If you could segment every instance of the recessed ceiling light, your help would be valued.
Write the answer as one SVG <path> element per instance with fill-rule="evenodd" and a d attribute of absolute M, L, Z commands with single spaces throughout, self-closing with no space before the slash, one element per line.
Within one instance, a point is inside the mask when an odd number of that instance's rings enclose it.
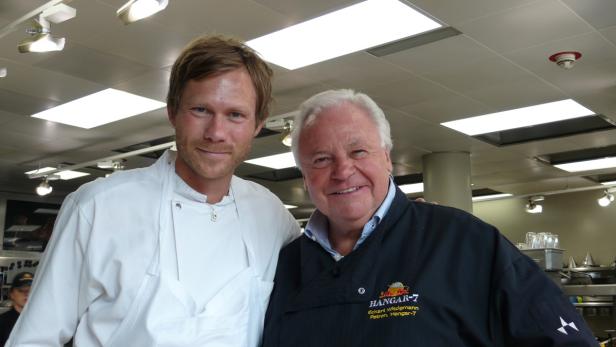
<path fill-rule="evenodd" d="M 247 160 L 244 162 L 248 163 L 275 169 L 282 169 L 291 167 L 295 167 L 296 165 L 295 161 L 291 152 L 287 152 L 285 153 L 279 154 L 258 158 Z"/>
<path fill-rule="evenodd" d="M 44 119 L 51 121 L 88 129 L 147 112 L 167 106 L 162 102 L 114 89 L 110 88 L 69 102 L 33 115 L 32 117 Z"/>
<path fill-rule="evenodd" d="M 604 158 L 588 160 L 575 162 L 560 164 L 552 165 L 558 168 L 570 172 L 576 172 L 596 170 L 609 168 L 616 167 L 616 157 L 608 157 Z"/>
<path fill-rule="evenodd" d="M 400 1 L 394 0 L 368 0 L 286 28 L 249 41 L 246 44 L 254 49 L 270 62 L 291 70 L 404 38 L 441 27 L 439 23 Z"/>
<path fill-rule="evenodd" d="M 423 192 L 424 188 L 424 186 L 422 182 L 419 183 L 407 184 L 400 185 L 399 188 L 406 194 L 418 193 Z"/>
<path fill-rule="evenodd" d="M 491 200 L 503 198 L 512 196 L 512 194 L 506 193 L 502 193 L 500 194 L 483 195 L 481 196 L 472 197 L 472 201 L 475 202 Z"/>
<path fill-rule="evenodd" d="M 59 176 L 60 179 L 64 180 L 68 180 L 89 175 L 91 174 L 83 172 L 68 170 L 64 170 L 66 171 L 60 171 L 53 174 Z M 56 170 L 56 168 L 52 167 L 45 167 L 39 169 L 26 172 L 25 173 L 26 175 L 35 174 L 39 174 Z M 57 176 L 56 179 L 58 178 Z"/>
<path fill-rule="evenodd" d="M 536 105 L 478 116 L 448 122 L 440 123 L 444 126 L 471 136 L 524 127 L 564 120 L 594 115 L 594 112 L 584 107 L 572 99 L 567 99 L 559 101 Z"/>

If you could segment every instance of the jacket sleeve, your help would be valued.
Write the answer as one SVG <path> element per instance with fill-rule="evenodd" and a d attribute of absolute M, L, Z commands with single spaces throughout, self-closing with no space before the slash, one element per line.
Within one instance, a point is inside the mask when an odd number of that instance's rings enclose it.
<path fill-rule="evenodd" d="M 526 347 L 587 346 L 599 346 L 595 338 L 583 319 L 564 295 L 561 290 L 531 259 L 519 253 L 516 258 L 502 274 L 497 287 L 494 291 L 498 317 L 494 317 L 494 321 L 499 321 L 502 325 L 496 329 L 502 329 L 502 335 L 506 346 Z"/>
<path fill-rule="evenodd" d="M 81 308 L 84 300 L 82 285 L 84 262 L 84 250 L 80 235 L 89 234 L 92 225 L 83 215 L 79 207 L 70 195 L 65 200 L 59 213 L 52 236 L 39 265 L 35 275 L 34 281 L 28 301 L 17 322 L 6 345 L 10 347 L 39 346 L 62 346 L 72 338 L 80 316 L 85 308 Z"/>

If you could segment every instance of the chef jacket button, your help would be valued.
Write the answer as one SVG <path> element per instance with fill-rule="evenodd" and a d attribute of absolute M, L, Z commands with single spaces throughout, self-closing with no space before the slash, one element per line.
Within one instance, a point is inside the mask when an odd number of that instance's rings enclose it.
<path fill-rule="evenodd" d="M 182 207 L 181 203 L 177 202 L 176 202 L 175 206 L 180 209 L 182 208 Z"/>
<path fill-rule="evenodd" d="M 358 293 L 362 295 L 365 294 L 365 288 L 361 287 L 359 288 L 358 289 Z"/>

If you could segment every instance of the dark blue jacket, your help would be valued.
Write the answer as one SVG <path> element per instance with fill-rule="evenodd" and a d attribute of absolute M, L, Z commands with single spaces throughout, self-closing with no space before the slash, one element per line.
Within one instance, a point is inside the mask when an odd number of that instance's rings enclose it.
<path fill-rule="evenodd" d="M 266 316 L 263 347 L 286 346 L 351 346 L 355 347 L 394 346 L 542 346 L 598 346 L 590 330 L 560 290 L 531 259 L 523 255 L 493 227 L 465 212 L 453 208 L 409 201 L 399 189 L 390 210 L 369 238 L 357 249 L 337 262 L 318 244 L 303 235 L 281 251 L 273 290 Z"/>

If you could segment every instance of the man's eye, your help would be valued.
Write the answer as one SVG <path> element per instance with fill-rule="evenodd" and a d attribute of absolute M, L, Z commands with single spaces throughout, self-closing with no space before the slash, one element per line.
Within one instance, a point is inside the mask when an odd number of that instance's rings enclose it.
<path fill-rule="evenodd" d="M 332 160 L 328 157 L 318 157 L 313 160 L 313 167 L 318 168 L 322 168 L 328 165 L 331 161 Z"/>
<path fill-rule="evenodd" d="M 229 114 L 229 118 L 234 119 L 239 119 L 244 117 L 244 115 L 242 113 L 238 112 L 232 112 Z"/>
<path fill-rule="evenodd" d="M 208 110 L 204 107 L 196 106 L 198 107 L 193 107 L 190 109 L 192 113 L 200 115 L 205 114 L 207 111 Z"/>
<path fill-rule="evenodd" d="M 352 151 L 352 157 L 355 158 L 361 158 L 365 157 L 368 153 L 366 150 L 360 149 L 361 150 L 356 150 Z"/>

